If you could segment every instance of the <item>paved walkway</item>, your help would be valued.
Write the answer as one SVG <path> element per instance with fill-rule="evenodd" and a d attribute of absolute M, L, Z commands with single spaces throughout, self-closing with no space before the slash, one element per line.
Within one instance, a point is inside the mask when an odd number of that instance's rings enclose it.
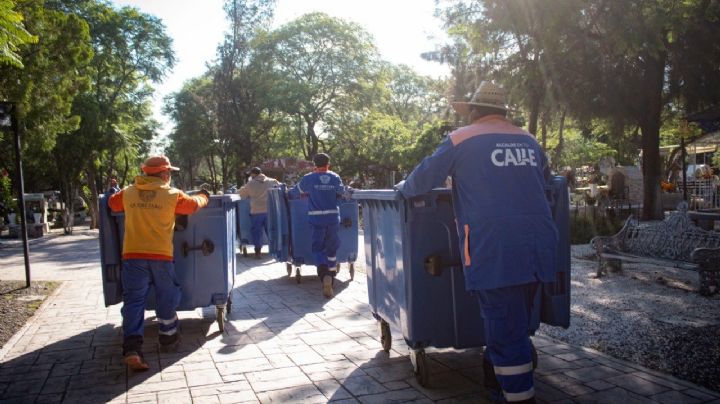
<path fill-rule="evenodd" d="M 285 266 L 269 259 L 257 260 L 240 258 L 232 308 L 224 333 L 219 332 L 214 308 L 180 313 L 183 341 L 177 354 L 159 353 L 156 343 L 157 328 L 149 312 L 145 351 L 152 370 L 144 373 L 130 374 L 120 362 L 121 330 L 120 305 L 103 307 L 96 232 L 82 232 L 72 237 L 59 237 L 35 241 L 31 248 L 33 279 L 66 280 L 26 326 L 0 352 L 0 403 L 140 403 L 349 402 L 375 403 L 396 402 L 488 402 L 481 386 L 480 350 L 430 350 L 431 389 L 417 385 L 403 339 L 395 339 L 389 356 L 380 349 L 378 326 L 368 310 L 365 278 L 361 272 L 352 282 L 345 267 L 339 276 L 334 299 L 324 300 L 312 267 L 303 267 L 306 276 L 300 285 L 287 277 Z M 534 337 L 540 355 L 535 385 L 540 403 L 720 403 L 720 393 L 589 350 Z M 25 279 L 20 248 L 0 248 L 0 279 Z"/>

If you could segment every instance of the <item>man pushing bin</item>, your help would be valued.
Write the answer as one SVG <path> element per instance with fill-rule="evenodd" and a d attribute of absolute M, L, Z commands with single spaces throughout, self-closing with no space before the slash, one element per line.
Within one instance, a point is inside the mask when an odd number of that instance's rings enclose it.
<path fill-rule="evenodd" d="M 241 188 L 238 192 L 241 198 L 250 198 L 251 235 L 254 246 L 254 257 L 258 260 L 261 256 L 261 252 L 263 241 L 263 235 L 267 233 L 267 226 L 268 210 L 267 208 L 268 190 L 281 184 L 277 180 L 266 176 L 259 167 L 253 167 L 250 172 L 251 178 L 249 182 Z"/>
<path fill-rule="evenodd" d="M 159 325 L 159 343 L 164 350 L 174 347 L 178 341 L 178 318 L 176 312 L 181 300 L 181 292 L 175 272 L 173 257 L 173 235 L 176 214 L 192 214 L 208 204 L 209 196 L 206 190 L 197 195 L 190 196 L 179 190 L 170 186 L 171 172 L 180 169 L 171 165 L 166 156 L 150 156 L 142 166 L 143 175 L 136 176 L 135 183 L 111 195 L 107 204 L 113 212 L 125 212 L 125 229 L 123 242 L 121 278 L 123 290 L 123 306 L 121 311 L 123 319 L 123 355 L 125 364 L 133 370 L 140 371 L 149 369 L 148 363 L 144 360 L 142 352 L 144 329 L 144 314 L 149 286 L 154 285 L 157 302 L 156 314 Z"/>
<path fill-rule="evenodd" d="M 541 282 L 553 282 L 557 255 L 558 231 L 553 220 L 545 189 L 550 174 L 545 155 L 533 135 L 513 125 L 506 117 L 508 110 L 505 91 L 499 86 L 486 82 L 481 84 L 469 102 L 453 102 L 452 106 L 461 115 L 468 118 L 469 125 L 451 132 L 431 156 L 425 158 L 404 181 L 395 186 L 406 198 L 421 195 L 444 183 L 448 174 L 452 176 L 452 194 L 467 289 L 477 297 L 483 319 L 486 347 L 484 358 L 485 383 L 497 399 L 511 402 L 534 403 L 532 346 L 528 333 L 533 300 Z"/>
<path fill-rule="evenodd" d="M 308 221 L 312 229 L 312 245 L 311 250 L 314 256 L 318 274 L 323 286 L 323 295 L 327 298 L 333 297 L 333 285 L 334 279 L 337 274 L 337 251 L 340 246 L 340 240 L 338 235 L 340 220 L 338 201 L 344 192 L 344 186 L 339 175 L 329 170 L 330 157 L 324 153 L 319 153 L 312 159 L 316 167 L 314 171 L 304 176 L 292 191 L 307 194 L 309 198 L 308 209 Z"/>

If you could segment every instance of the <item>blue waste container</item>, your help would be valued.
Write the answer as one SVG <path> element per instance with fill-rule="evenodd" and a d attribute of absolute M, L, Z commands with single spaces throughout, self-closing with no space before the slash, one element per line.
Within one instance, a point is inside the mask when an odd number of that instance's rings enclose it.
<path fill-rule="evenodd" d="M 425 386 L 428 380 L 428 370 L 424 348 L 430 346 L 439 348 L 452 347 L 457 349 L 484 346 L 483 322 L 476 298 L 466 290 L 450 189 L 436 189 L 426 194 L 408 199 L 395 190 L 356 190 L 352 197 L 361 203 L 364 229 L 364 239 L 369 303 L 373 315 L 380 321 L 381 341 L 384 350 L 389 351 L 391 344 L 390 326 L 400 331 L 411 350 L 411 358 L 418 381 Z M 553 214 L 559 229 L 560 243 L 556 282 L 543 284 L 537 296 L 529 332 L 533 334 L 541 322 L 562 327 L 569 327 L 570 289 L 569 218 L 568 195 L 564 177 L 554 177 L 548 187 L 548 193 L 553 209 Z"/>
<path fill-rule="evenodd" d="M 308 220 L 308 198 L 291 198 L 284 185 L 279 187 L 269 190 L 268 207 L 268 213 L 269 243 L 271 252 L 279 262 L 286 262 L 287 276 L 292 276 L 292 268 L 296 266 L 295 277 L 297 282 L 301 282 L 301 265 L 316 265 L 315 258 L 312 253 L 311 230 Z M 357 258 L 358 240 L 358 202 L 354 200 L 343 200 L 339 202 L 340 222 L 340 227 L 338 235 L 340 239 L 340 246 L 337 253 L 338 270 L 341 263 L 348 263 L 350 278 L 354 280 L 354 263 Z"/>
<path fill-rule="evenodd" d="M 286 190 L 285 184 L 268 190 L 268 246 L 270 255 L 280 262 L 287 262 L 289 258 L 289 228 L 288 211 L 285 194 Z"/>
<path fill-rule="evenodd" d="M 231 293 L 234 283 L 236 264 L 235 246 L 236 240 L 236 204 L 239 197 L 235 195 L 211 196 L 207 206 L 191 216 L 177 215 L 173 242 L 175 268 L 182 291 L 182 296 L 178 310 L 190 310 L 211 305 L 216 305 L 217 320 L 220 330 L 224 329 L 225 312 L 229 312 L 231 307 Z M 122 246 L 124 231 L 124 213 L 111 213 L 108 206 L 107 197 L 103 194 L 100 199 L 100 248 L 104 298 L 106 307 L 122 302 L 121 264 Z M 147 300 L 147 309 L 152 311 L 155 307 L 154 291 L 152 287 Z"/>
<path fill-rule="evenodd" d="M 236 204 L 237 231 L 237 235 L 241 250 L 244 257 L 248 257 L 247 246 L 250 245 L 254 247 L 252 236 L 252 220 L 250 214 L 250 199 L 239 199 Z M 262 245 L 268 245 L 268 235 L 264 231 Z"/>

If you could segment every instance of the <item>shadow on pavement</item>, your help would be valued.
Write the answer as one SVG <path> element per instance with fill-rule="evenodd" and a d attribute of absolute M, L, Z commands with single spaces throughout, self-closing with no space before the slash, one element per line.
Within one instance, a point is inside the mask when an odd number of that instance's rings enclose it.
<path fill-rule="evenodd" d="M 160 353 L 157 344 L 157 325 L 148 318 L 146 328 L 144 350 L 146 360 L 150 365 L 150 370 L 140 373 L 129 371 L 123 363 L 121 355 L 122 333 L 120 326 L 105 324 L 94 329 L 74 335 L 62 340 L 5 361 L 0 366 L 0 400 L 4 402 L 82 402 L 108 402 L 122 397 L 129 392 L 141 395 L 146 390 L 152 391 L 153 384 L 173 379 L 173 374 L 184 379 L 183 367 L 175 364 L 201 347 L 211 322 L 200 319 L 183 319 L 180 326 L 183 331 L 183 339 L 176 353 Z"/>

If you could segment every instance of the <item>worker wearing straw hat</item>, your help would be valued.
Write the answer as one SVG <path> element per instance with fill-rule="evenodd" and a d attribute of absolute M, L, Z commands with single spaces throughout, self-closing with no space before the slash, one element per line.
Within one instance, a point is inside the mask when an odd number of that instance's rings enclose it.
<path fill-rule="evenodd" d="M 558 235 L 545 194 L 545 185 L 549 178 L 547 160 L 535 137 L 507 120 L 507 93 L 500 86 L 486 82 L 481 84 L 469 102 L 452 102 L 453 108 L 471 123 L 450 133 L 431 156 L 425 158 L 397 188 L 406 198 L 423 194 L 442 184 L 448 175 L 452 176 L 452 193 L 465 275 L 466 289 L 477 296 L 483 319 L 486 347 L 484 358 L 485 384 L 503 395 L 497 398 L 512 402 L 534 403 L 532 344 L 528 335 L 532 304 L 540 282 L 553 282 Z"/>

